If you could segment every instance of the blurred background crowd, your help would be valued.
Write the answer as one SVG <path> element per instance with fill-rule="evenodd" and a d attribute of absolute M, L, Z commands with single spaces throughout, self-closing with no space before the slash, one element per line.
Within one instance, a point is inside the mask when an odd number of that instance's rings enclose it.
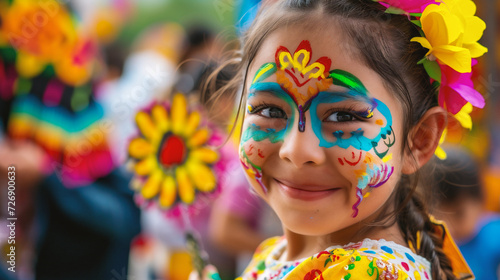
<path fill-rule="evenodd" d="M 244 0 L 0 0 L 0 249 L 0 279 L 11 280 L 51 279 L 124 280 L 186 279 L 193 268 L 182 228 L 159 207 L 142 207 L 135 196 L 129 158 L 129 142 L 137 133 L 135 114 L 155 101 L 170 100 L 173 93 L 182 92 L 187 98 L 205 108 L 211 121 L 227 135 L 236 127 L 223 148 L 228 164 L 219 196 L 192 212 L 191 221 L 212 264 L 219 268 L 222 279 L 233 279 L 242 271 L 256 247 L 264 238 L 281 234 L 280 223 L 266 204 L 250 191 L 237 157 L 238 124 L 234 119 L 238 105 L 234 97 L 211 98 L 210 91 L 205 92 L 207 79 L 238 46 L 238 41 L 260 6 L 270 1 Z M 490 50 L 477 64 L 474 79 L 476 89 L 486 97 L 485 110 L 471 112 L 475 126 L 469 131 L 450 120 L 445 148 L 449 157 L 445 161 L 436 160 L 433 212 L 436 218 L 445 220 L 477 279 L 500 279 L 500 57 L 500 2 L 492 0 L 477 0 L 478 14 L 488 24 L 481 43 Z M 8 169 L 15 165 L 15 272 L 9 271 L 10 236 L 8 202 Z M 231 68 L 218 73 L 216 87 L 222 86 L 235 73 Z"/>

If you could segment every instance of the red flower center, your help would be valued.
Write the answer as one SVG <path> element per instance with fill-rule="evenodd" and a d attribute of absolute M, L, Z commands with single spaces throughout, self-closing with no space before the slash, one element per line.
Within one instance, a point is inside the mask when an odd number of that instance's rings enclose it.
<path fill-rule="evenodd" d="M 175 135 L 170 135 L 165 138 L 162 145 L 160 150 L 159 159 L 161 164 L 168 168 L 172 167 L 172 166 L 181 164 L 184 160 L 186 155 L 186 147 L 183 139 Z"/>

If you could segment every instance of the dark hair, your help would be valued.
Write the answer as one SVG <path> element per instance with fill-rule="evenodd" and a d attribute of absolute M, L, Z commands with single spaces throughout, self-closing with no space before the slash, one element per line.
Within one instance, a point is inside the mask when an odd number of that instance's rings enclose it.
<path fill-rule="evenodd" d="M 478 201 L 482 201 L 483 199 L 482 181 L 478 162 L 467 152 L 463 148 L 455 147 L 447 147 L 445 150 L 447 154 L 447 158 L 436 163 L 436 170 L 433 177 L 435 181 L 434 188 L 435 197 L 438 204 L 449 204 L 447 205 L 458 203 L 463 199 L 469 199 Z"/>
<path fill-rule="evenodd" d="M 270 6 L 264 6 L 242 40 L 242 48 L 228 64 L 237 64 L 239 72 L 237 76 L 219 91 L 220 94 L 238 94 L 242 84 L 244 93 L 248 70 L 262 43 L 268 35 L 285 25 L 304 24 L 320 21 L 324 24 L 332 21 L 339 26 L 346 39 L 341 47 L 355 55 L 367 66 L 377 72 L 384 82 L 387 89 L 392 92 L 403 108 L 403 135 L 409 135 L 411 129 L 420 119 L 426 111 L 437 104 L 436 95 L 436 88 L 431 85 L 430 79 L 423 66 L 417 63 L 426 55 L 426 50 L 416 43 L 410 42 L 411 38 L 421 36 L 417 27 L 403 15 L 394 15 L 385 13 L 385 8 L 380 4 L 370 0 L 281 0 Z M 419 172 L 411 176 L 403 175 L 392 197 L 395 207 L 393 222 L 397 222 L 404 237 L 409 244 L 417 245 L 417 232 L 420 232 L 419 246 L 414 246 L 417 253 L 430 261 L 433 279 L 455 279 L 449 260 L 443 252 L 441 236 L 435 235 L 424 201 L 417 190 L 419 183 Z M 408 138 L 404 137 L 401 153 L 409 152 Z M 239 110 L 241 110 L 242 98 L 240 98 Z"/>

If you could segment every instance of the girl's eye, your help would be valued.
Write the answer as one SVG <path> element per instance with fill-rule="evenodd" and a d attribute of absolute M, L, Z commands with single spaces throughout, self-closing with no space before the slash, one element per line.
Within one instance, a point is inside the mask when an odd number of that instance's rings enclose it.
<path fill-rule="evenodd" d="M 355 120 L 355 117 L 351 114 L 344 112 L 335 112 L 333 113 L 327 117 L 325 121 L 336 122 L 346 122 Z"/>
<path fill-rule="evenodd" d="M 275 107 L 267 107 L 269 108 L 264 108 L 260 110 L 259 114 L 267 118 L 284 118 L 286 119 L 287 117 L 285 112 L 279 108 Z"/>

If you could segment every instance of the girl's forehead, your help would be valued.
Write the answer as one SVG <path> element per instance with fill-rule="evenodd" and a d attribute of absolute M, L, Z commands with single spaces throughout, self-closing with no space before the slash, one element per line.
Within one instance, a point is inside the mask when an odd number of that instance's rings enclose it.
<path fill-rule="evenodd" d="M 317 29 L 313 30 L 309 28 L 301 26 L 289 26 L 278 29 L 267 36 L 264 40 L 250 66 L 247 78 L 247 85 L 251 85 L 257 73 L 261 67 L 267 63 L 272 63 L 283 66 L 283 63 L 291 63 L 290 66 L 294 64 L 305 71 L 302 74 L 316 73 L 316 71 L 307 72 L 307 70 L 312 69 L 321 64 L 330 70 L 339 69 L 351 73 L 364 83 L 370 87 L 377 85 L 373 90 L 378 90 L 379 86 L 383 84 L 379 75 L 373 70 L 365 65 L 355 51 L 348 51 L 349 48 L 355 48 L 337 29 L 334 25 L 326 27 L 321 30 Z M 328 76 L 326 72 L 323 75 Z M 272 75 L 269 79 L 273 79 Z"/>
<path fill-rule="evenodd" d="M 251 64 L 249 76 L 250 80 L 255 73 L 263 64 L 271 62 L 276 62 L 278 49 L 284 49 L 288 51 L 292 59 L 296 56 L 302 62 L 303 55 L 308 55 L 308 59 L 311 64 L 323 57 L 330 59 L 332 69 L 342 69 L 355 74 L 361 68 L 367 68 L 362 62 L 358 54 L 357 47 L 347 40 L 343 34 L 337 26 L 332 24 L 319 26 L 313 28 L 307 25 L 301 25 L 295 24 L 280 28 L 272 32 L 264 40 Z M 304 49 L 303 41 L 307 41 L 310 49 Z"/>

